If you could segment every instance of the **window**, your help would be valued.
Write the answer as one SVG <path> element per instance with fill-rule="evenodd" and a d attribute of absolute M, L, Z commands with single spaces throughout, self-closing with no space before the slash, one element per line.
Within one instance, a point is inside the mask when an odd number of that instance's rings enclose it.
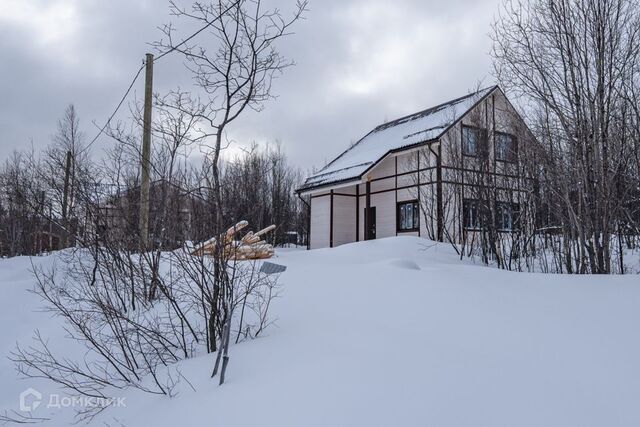
<path fill-rule="evenodd" d="M 518 210 L 518 205 L 507 202 L 497 202 L 496 207 L 496 215 L 497 229 L 503 231 L 511 231 L 516 227 Z"/>
<path fill-rule="evenodd" d="M 407 202 L 401 202 L 397 204 L 397 232 L 417 231 L 419 228 L 419 209 L 417 201 L 409 201 Z"/>
<path fill-rule="evenodd" d="M 476 156 L 481 153 L 481 149 L 485 146 L 484 142 L 486 139 L 486 130 L 484 129 L 466 126 L 462 126 L 463 150 L 463 154 L 470 156 Z"/>
<path fill-rule="evenodd" d="M 480 229 L 481 225 L 479 203 L 477 200 L 469 199 L 463 199 L 463 221 L 465 229 Z"/>
<path fill-rule="evenodd" d="M 517 149 L 516 138 L 512 135 L 497 132 L 496 134 L 495 147 L 495 156 L 496 160 L 510 162 L 517 162 Z"/>

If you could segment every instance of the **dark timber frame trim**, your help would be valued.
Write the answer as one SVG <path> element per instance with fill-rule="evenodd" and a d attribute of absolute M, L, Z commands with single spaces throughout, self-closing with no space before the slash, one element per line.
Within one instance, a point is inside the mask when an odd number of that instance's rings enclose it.
<path fill-rule="evenodd" d="M 370 182 L 375 182 L 413 174 L 420 176 L 421 173 L 433 170 L 437 170 L 437 166 L 429 166 L 421 169 L 399 173 L 371 179 Z M 480 173 L 479 170 L 441 164 L 441 168 L 443 171 L 447 170 L 466 173 Z M 498 176 L 503 178 L 518 179 L 528 179 L 517 175 L 493 172 L 483 172 L 489 174 Z M 339 193 L 334 191 L 334 195 L 338 196 L 355 197 L 357 196 L 353 194 Z M 317 195 L 311 195 L 311 198 L 321 197 L 330 195 L 330 191 L 325 193 Z M 380 192 L 384 192 L 386 190 L 380 190 L 372 194 L 376 194 Z M 420 185 L 425 185 L 430 183 L 425 181 L 424 183 L 420 183 Z M 354 182 L 354 185 L 359 185 L 361 182 Z M 400 187 L 397 189 L 407 188 L 406 186 L 404 187 Z M 447 183 L 447 180 L 442 182 Z M 533 179 L 527 178 L 531 180 Z"/>
<path fill-rule="evenodd" d="M 388 189 L 375 191 L 371 191 L 370 194 L 373 195 L 402 190 L 411 188 L 418 187 L 418 183 Z M 487 187 L 481 184 L 471 183 L 465 183 L 448 180 L 442 180 L 441 184 L 455 185 L 459 186 L 463 185 L 466 187 Z M 498 190 L 517 192 L 524 192 L 527 190 L 521 190 L 505 187 L 494 187 Z M 333 193 L 334 196 L 357 197 L 356 195 L 351 194 L 337 193 Z M 421 186 L 429 185 L 433 185 L 437 184 L 437 181 L 426 181 L 419 184 Z M 331 192 L 325 194 L 312 196 L 312 198 L 318 198 L 322 197 L 331 196 Z M 442 170 L 447 169 L 447 167 L 443 167 Z M 498 174 L 498 176 L 504 176 L 499 174 Z"/>
<path fill-rule="evenodd" d="M 516 195 L 519 203 L 520 193 L 527 191 L 520 188 L 520 181 L 523 176 L 493 172 L 485 172 L 492 176 L 518 179 L 518 188 L 494 186 L 465 182 L 465 173 L 482 173 L 478 170 L 464 167 L 464 156 L 461 157 L 462 167 L 443 165 L 441 159 L 442 147 L 440 143 L 436 149 L 428 145 L 429 150 L 436 158 L 436 166 L 420 168 L 421 160 L 421 151 L 417 152 L 418 159 L 417 170 L 397 173 L 397 156 L 394 160 L 396 173 L 386 176 L 368 179 L 364 184 L 365 191 L 363 195 L 360 191 L 361 182 L 355 183 L 355 194 L 351 194 L 329 190 L 322 194 L 309 196 L 313 199 L 327 196 L 330 197 L 330 247 L 334 247 L 334 202 L 335 196 L 348 197 L 354 197 L 356 209 L 356 241 L 370 240 L 368 219 L 368 215 L 364 214 L 364 223 L 362 239 L 360 237 L 360 198 L 365 196 L 365 211 L 368 212 L 371 207 L 371 196 L 395 191 L 396 215 L 396 234 L 415 232 L 420 236 L 421 232 L 421 225 L 415 230 L 399 232 L 397 224 L 398 191 L 418 187 L 417 198 L 420 210 L 421 186 L 436 185 L 437 211 L 436 216 L 437 226 L 436 233 L 439 241 L 444 241 L 443 186 L 448 185 L 460 188 L 459 218 L 458 220 L 460 236 L 465 240 L 468 231 L 478 231 L 464 227 L 464 211 L 463 202 L 465 198 L 465 188 L 477 188 L 488 187 L 500 191 L 507 191 Z M 376 182 L 393 179 L 393 187 L 376 191 L 371 191 L 371 184 Z M 404 176 L 416 173 L 417 179 L 414 183 L 398 187 L 398 177 Z M 443 170 L 461 171 L 461 181 L 443 179 Z M 436 170 L 436 180 L 422 181 L 421 173 Z M 310 223 L 309 229 L 308 246 L 310 243 Z M 419 224 L 423 223 L 419 219 Z"/>
<path fill-rule="evenodd" d="M 330 247 L 333 247 L 334 229 L 334 192 L 332 189 L 330 192 Z"/>
<path fill-rule="evenodd" d="M 371 237 L 369 233 L 370 225 L 370 220 L 371 214 L 370 216 L 371 200 L 370 181 L 367 181 L 365 185 L 365 204 L 366 214 L 364 215 L 365 223 L 364 236 L 364 240 L 370 240 Z"/>
<path fill-rule="evenodd" d="M 396 216 L 397 216 L 398 196 L 398 158 L 396 155 L 394 158 L 395 163 L 394 184 L 395 196 L 396 212 Z M 398 218 L 396 217 L 396 237 L 398 234 L 398 230 L 397 223 Z M 419 191 L 419 186 L 418 189 Z"/>
<path fill-rule="evenodd" d="M 360 207 L 359 209 L 360 196 L 359 194 L 360 184 L 357 184 L 356 187 L 356 242 L 360 242 L 359 241 L 360 232 L 359 234 L 360 227 L 360 212 L 359 214 Z"/>

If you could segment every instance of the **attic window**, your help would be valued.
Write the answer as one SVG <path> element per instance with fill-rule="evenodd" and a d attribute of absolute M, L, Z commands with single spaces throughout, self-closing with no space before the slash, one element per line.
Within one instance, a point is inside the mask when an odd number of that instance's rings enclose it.
<path fill-rule="evenodd" d="M 486 141 L 486 129 L 468 126 L 462 126 L 462 151 L 464 155 L 471 156 L 477 156 L 481 153 L 481 149 L 487 145 L 483 143 Z"/>
<path fill-rule="evenodd" d="M 517 147 L 516 138 L 512 135 L 506 133 L 498 132 L 496 133 L 495 148 L 495 157 L 497 161 L 513 162 L 517 162 Z"/>

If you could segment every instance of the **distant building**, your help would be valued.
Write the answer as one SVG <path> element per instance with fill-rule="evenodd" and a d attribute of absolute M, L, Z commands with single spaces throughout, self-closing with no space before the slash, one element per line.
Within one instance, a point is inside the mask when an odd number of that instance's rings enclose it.
<path fill-rule="evenodd" d="M 155 180 L 150 185 L 149 241 L 156 246 L 161 245 L 165 249 L 176 247 L 189 240 L 201 240 L 211 236 L 201 235 L 206 229 L 205 223 L 209 218 L 206 211 L 206 203 L 203 197 L 196 192 L 189 191 L 165 180 Z M 140 187 L 136 186 L 109 197 L 99 205 L 97 233 L 113 241 L 127 242 L 133 246 L 137 245 L 139 240 L 139 213 Z"/>

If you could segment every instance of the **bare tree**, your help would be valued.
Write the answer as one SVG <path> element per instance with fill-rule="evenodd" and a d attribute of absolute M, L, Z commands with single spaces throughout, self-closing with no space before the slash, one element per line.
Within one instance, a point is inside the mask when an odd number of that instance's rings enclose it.
<path fill-rule="evenodd" d="M 302 172 L 290 164 L 284 152 L 278 144 L 261 150 L 255 143 L 250 149 L 230 160 L 223 162 L 221 170 L 222 192 L 225 203 L 225 221 L 232 222 L 237 218 L 245 219 L 256 228 L 261 229 L 272 224 L 277 226 L 270 238 L 273 245 L 282 245 L 286 243 L 298 243 L 298 237 L 304 235 L 305 211 L 295 193 L 295 188 L 302 183 Z"/>
<path fill-rule="evenodd" d="M 220 0 L 209 2 L 197 2 L 189 9 L 182 8 L 172 1 L 170 9 L 173 16 L 206 27 L 208 38 L 200 40 L 180 41 L 173 24 L 169 23 L 161 28 L 164 38 L 154 44 L 161 51 L 177 51 L 183 55 L 186 67 L 192 75 L 196 86 L 202 91 L 203 95 L 199 97 L 202 107 L 196 115 L 208 125 L 209 131 L 203 134 L 207 141 L 211 136 L 213 143 L 206 142 L 208 163 L 210 168 L 212 197 L 215 203 L 215 222 L 220 228 L 223 218 L 222 199 L 219 167 L 220 155 L 227 142 L 226 136 L 230 125 L 248 109 L 261 111 L 266 101 L 273 98 L 272 81 L 293 63 L 278 52 L 276 44 L 282 38 L 290 34 L 291 26 L 302 17 L 307 5 L 307 0 L 298 0 L 291 18 L 285 19 L 278 9 L 268 10 L 263 8 L 261 0 Z"/>
<path fill-rule="evenodd" d="M 153 45 L 162 52 L 172 51 L 179 52 L 184 59 L 185 66 L 192 76 L 196 87 L 203 93 L 197 97 L 200 108 L 187 113 L 193 114 L 207 126 L 201 129 L 201 150 L 205 151 L 208 172 L 203 178 L 213 204 L 213 213 L 211 221 L 216 231 L 214 235 L 221 235 L 224 215 L 220 168 L 221 151 L 228 145 L 227 135 L 230 125 L 248 110 L 261 111 L 266 101 L 273 98 L 272 85 L 274 79 L 294 62 L 285 58 L 277 51 L 277 41 L 290 34 L 292 25 L 302 18 L 307 6 L 307 0 L 297 0 L 293 14 L 286 20 L 278 9 L 270 10 L 263 8 L 261 0 L 219 0 L 204 3 L 195 2 L 190 9 L 182 8 L 174 2 L 170 3 L 171 14 L 178 20 L 188 21 L 205 29 L 207 38 L 180 40 L 175 28 L 171 22 L 160 29 L 164 37 Z M 220 297 L 221 284 L 226 281 L 226 270 L 216 263 L 216 277 L 212 296 L 215 301 Z M 178 110 L 183 110 L 180 105 L 174 105 Z M 212 334 L 216 331 L 216 327 L 211 327 Z M 213 308 L 219 307 L 214 301 Z"/>
<path fill-rule="evenodd" d="M 626 202 L 635 191 L 627 179 L 635 177 L 632 159 L 637 158 L 637 143 L 633 144 L 632 111 L 637 111 L 631 89 L 637 87 L 640 52 L 640 9 L 634 0 L 573 0 L 521 2 L 516 0 L 506 0 L 502 12 L 493 26 L 495 73 L 503 86 L 519 96 L 530 108 L 532 123 L 544 151 L 545 206 L 551 210 L 563 237 L 565 264 L 569 272 L 584 273 L 607 273 L 613 271 L 612 252 L 616 233 L 620 239 L 633 220 Z M 620 258 L 620 272 L 624 265 Z"/>

